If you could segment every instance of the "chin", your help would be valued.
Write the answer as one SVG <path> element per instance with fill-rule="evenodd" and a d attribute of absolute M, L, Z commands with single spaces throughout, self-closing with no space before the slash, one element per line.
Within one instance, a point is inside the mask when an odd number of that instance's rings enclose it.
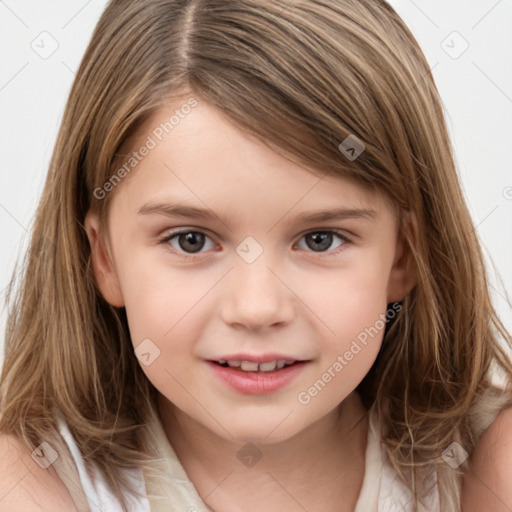
<path fill-rule="evenodd" d="M 272 445 L 287 441 L 293 437 L 298 432 L 285 432 L 278 434 L 273 434 L 271 428 L 264 431 L 260 429 L 257 431 L 249 429 L 244 429 L 239 432 L 233 433 L 233 437 L 228 439 L 234 442 L 245 443 L 243 444 L 250 443 L 260 445 Z"/>
<path fill-rule="evenodd" d="M 296 419 L 291 420 L 292 414 L 287 420 L 283 421 L 287 414 L 274 418 L 269 418 L 265 421 L 260 417 L 255 417 L 249 421 L 238 422 L 226 422 L 226 428 L 231 436 L 227 435 L 225 431 L 220 432 L 216 429 L 218 434 L 227 440 L 233 442 L 246 443 L 250 443 L 262 445 L 270 445 L 284 442 L 299 434 L 302 430 L 298 424 Z"/>

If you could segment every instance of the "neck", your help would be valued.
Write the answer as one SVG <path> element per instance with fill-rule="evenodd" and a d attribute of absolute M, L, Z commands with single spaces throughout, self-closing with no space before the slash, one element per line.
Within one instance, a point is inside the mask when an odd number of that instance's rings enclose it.
<path fill-rule="evenodd" d="M 325 512 L 332 510 L 337 512 L 352 511 L 356 505 L 364 475 L 368 422 L 367 413 L 357 393 L 353 392 L 336 408 L 327 415 L 289 439 L 271 444 L 236 442 L 217 435 L 177 408 L 163 396 L 159 397 L 158 409 L 164 430 L 189 478 L 204 501 L 215 511 L 228 512 L 238 510 L 288 510 L 297 511 L 321 509 Z"/>

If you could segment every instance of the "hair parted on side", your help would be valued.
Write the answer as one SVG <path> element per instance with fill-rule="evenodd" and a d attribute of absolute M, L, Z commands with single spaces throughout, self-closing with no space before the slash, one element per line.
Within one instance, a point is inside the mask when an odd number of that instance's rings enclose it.
<path fill-rule="evenodd" d="M 98 22 L 71 88 L 35 221 L 19 284 L 13 274 L 7 294 L 9 304 L 4 364 L 0 380 L 0 433 L 16 435 L 33 447 L 57 434 L 54 409 L 62 413 L 86 460 L 96 464 L 123 505 L 131 488 L 118 469 L 140 466 L 155 472 L 155 454 L 148 448 L 146 423 L 154 417 L 157 392 L 142 370 L 132 348 L 125 310 L 106 303 L 96 285 L 91 268 L 91 250 L 83 223 L 89 208 L 99 212 L 106 239 L 109 205 L 113 194 L 122 193 L 123 181 L 101 200 L 95 194 L 113 175 L 143 125 L 155 111 L 178 99 L 205 101 L 220 109 L 237 127 L 251 133 L 282 154 L 326 174 L 346 178 L 380 192 L 401 211 L 401 231 L 413 256 L 418 281 L 387 331 L 374 366 L 357 388 L 367 408 L 375 404 L 389 461 L 420 501 L 424 491 L 413 477 L 417 468 L 429 467 L 437 471 L 442 510 L 458 510 L 460 497 L 460 478 L 467 461 L 456 470 L 446 464 L 441 453 L 455 440 L 470 454 L 483 430 L 505 406 L 512 405 L 512 388 L 501 388 L 492 383 L 491 370 L 499 370 L 510 381 L 512 365 L 504 346 L 512 347 L 512 338 L 497 315 L 492 304 L 482 250 L 460 186 L 439 94 L 428 64 L 416 40 L 396 12 L 383 0 L 111 0 Z M 350 134 L 364 142 L 365 151 L 351 162 L 340 151 L 338 145 Z M 408 212 L 413 214 L 414 229 L 407 229 Z"/>

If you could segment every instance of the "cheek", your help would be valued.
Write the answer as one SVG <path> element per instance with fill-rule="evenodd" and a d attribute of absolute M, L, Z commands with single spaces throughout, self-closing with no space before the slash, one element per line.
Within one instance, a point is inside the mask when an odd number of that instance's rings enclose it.
<path fill-rule="evenodd" d="M 322 300 L 318 299 L 316 306 L 324 325 L 318 324 L 318 331 L 323 333 L 317 340 L 321 355 L 312 375 L 306 381 L 297 397 L 298 403 L 306 405 L 311 404 L 315 410 L 315 414 L 323 414 L 335 407 L 356 388 L 371 368 L 380 350 L 386 323 L 386 290 L 385 281 L 377 268 L 372 271 L 365 271 L 369 266 L 353 269 L 344 275 L 340 274 L 336 282 L 330 284 L 329 292 Z"/>
<path fill-rule="evenodd" d="M 154 387 L 174 402 L 186 404 L 189 397 L 185 390 L 193 389 L 195 375 L 190 370 L 194 357 L 194 345 L 202 326 L 197 322 L 190 322 L 201 308 L 198 302 L 205 291 L 199 294 L 184 285 L 184 294 L 178 291 L 181 283 L 174 281 L 173 286 L 168 286 L 162 279 L 154 281 L 148 280 L 135 283 L 136 275 L 133 273 L 132 294 L 127 293 L 126 310 L 132 344 L 140 365 L 145 374 Z"/>
<path fill-rule="evenodd" d="M 324 281 L 323 294 L 315 292 L 312 299 L 313 309 L 329 328 L 332 340 L 336 340 L 341 348 L 353 338 L 366 328 L 372 327 L 386 310 L 386 286 L 387 282 L 385 271 L 380 261 L 368 258 L 346 268 L 332 275 L 326 277 Z M 321 284 L 317 280 L 315 285 Z M 328 332 L 324 327 L 323 332 Z"/>
<path fill-rule="evenodd" d="M 208 306 L 207 294 L 218 279 L 214 276 L 172 269 L 161 264 L 157 265 L 138 264 L 136 255 L 130 259 L 129 268 L 120 269 L 122 287 L 128 323 L 132 344 L 144 372 L 155 387 L 166 390 L 166 394 L 174 395 L 182 390 L 181 385 L 189 389 L 188 380 L 193 378 L 188 369 L 194 356 L 195 341 L 204 328 L 203 322 L 209 317 L 204 309 Z M 141 353 L 150 355 L 141 358 Z M 144 365 L 149 359 L 151 364 Z"/>
<path fill-rule="evenodd" d="M 161 255 L 151 261 L 135 253 L 130 258 L 128 264 L 119 270 L 122 291 L 133 342 L 135 346 L 142 338 L 153 337 L 157 339 L 171 341 L 175 330 L 185 324 L 190 316 L 195 314 L 196 309 L 216 280 L 215 276 L 183 268 L 179 269 L 167 265 Z"/>

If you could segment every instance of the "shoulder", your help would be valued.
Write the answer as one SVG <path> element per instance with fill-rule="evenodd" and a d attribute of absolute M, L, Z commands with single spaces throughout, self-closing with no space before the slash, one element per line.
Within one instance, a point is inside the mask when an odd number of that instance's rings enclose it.
<path fill-rule="evenodd" d="M 22 510 L 26 512 L 38 512 L 46 510 L 51 510 L 55 512 L 76 512 L 76 508 L 69 492 L 52 466 L 45 469 L 40 466 L 32 459 L 30 450 L 16 437 L 0 433 L 0 512 L 9 512 L 15 510 Z"/>
<path fill-rule="evenodd" d="M 484 432 L 477 443 L 469 461 L 469 467 L 463 476 L 461 492 L 461 512 L 479 512 L 483 510 L 491 510 L 495 512 L 510 512 L 512 508 L 512 488 L 510 484 L 512 480 L 512 467 L 509 462 L 512 458 L 512 406 L 502 410 L 491 424 Z"/>

